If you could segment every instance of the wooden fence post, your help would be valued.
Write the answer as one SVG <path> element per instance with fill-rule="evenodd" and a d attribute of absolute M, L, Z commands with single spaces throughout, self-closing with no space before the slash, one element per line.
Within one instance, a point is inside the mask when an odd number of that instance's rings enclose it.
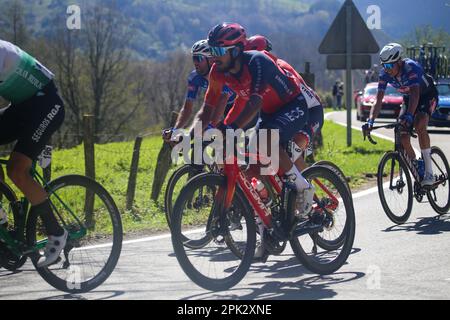
<path fill-rule="evenodd" d="M 170 168 L 171 160 L 171 151 L 172 149 L 168 143 L 164 143 L 158 155 L 156 168 L 155 168 L 153 184 L 152 188 L 151 199 L 156 202 L 162 189 L 165 179 Z M 170 125 L 172 128 L 175 124 L 178 116 L 178 113 L 172 111 L 172 116 Z"/>
<path fill-rule="evenodd" d="M 140 155 L 140 150 L 141 144 L 143 139 L 142 136 L 138 136 L 137 138 L 136 136 L 133 152 L 131 164 L 129 177 L 127 191 L 126 206 L 126 210 L 131 210 L 134 201 L 136 185 L 138 167 Z"/>
<path fill-rule="evenodd" d="M 95 158 L 94 135 L 95 130 L 94 126 L 95 120 L 94 115 L 90 114 L 86 114 L 83 116 L 84 130 L 84 144 L 85 166 L 85 175 L 90 178 L 95 180 Z M 86 221 L 88 228 L 95 226 L 94 215 L 93 217 L 94 203 L 94 193 L 86 191 L 85 206 L 84 210 L 86 217 Z"/>

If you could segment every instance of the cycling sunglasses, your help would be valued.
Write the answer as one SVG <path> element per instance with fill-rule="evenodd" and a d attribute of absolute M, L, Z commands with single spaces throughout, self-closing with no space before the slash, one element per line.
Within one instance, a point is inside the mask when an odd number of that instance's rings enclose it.
<path fill-rule="evenodd" d="M 387 70 L 390 70 L 394 68 L 395 64 L 396 63 L 385 63 L 387 64 L 383 64 L 383 68 Z"/>
<path fill-rule="evenodd" d="M 201 63 L 205 58 L 204 56 L 200 55 L 193 55 L 193 57 L 192 57 L 194 62 L 199 63 Z"/>
<path fill-rule="evenodd" d="M 235 46 L 232 46 L 228 47 L 210 47 L 211 53 L 214 57 L 221 57 L 225 55 L 229 49 L 235 48 L 233 47 Z"/>

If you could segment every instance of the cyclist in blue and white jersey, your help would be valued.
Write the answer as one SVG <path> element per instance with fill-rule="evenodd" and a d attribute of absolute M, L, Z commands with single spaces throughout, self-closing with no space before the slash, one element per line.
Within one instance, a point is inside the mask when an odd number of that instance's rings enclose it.
<path fill-rule="evenodd" d="M 427 129 L 430 116 L 437 104 L 438 98 L 438 93 L 432 77 L 425 73 L 421 65 L 415 61 L 407 58 L 402 58 L 403 50 L 402 45 L 395 43 L 390 43 L 383 48 L 380 53 L 380 59 L 383 67 L 380 73 L 379 79 L 378 92 L 376 102 L 371 109 L 370 116 L 367 123 L 364 128 L 370 130 L 379 114 L 387 85 L 389 83 L 401 93 L 404 94 L 404 101 L 407 111 L 402 113 L 399 119 L 406 128 L 414 127 L 418 135 L 419 142 L 425 166 L 425 175 L 421 182 L 422 186 L 431 186 L 434 182 L 432 167 L 430 139 Z M 415 160 L 416 156 L 410 141 L 410 135 L 405 133 L 401 137 L 401 142 L 411 160 Z"/>

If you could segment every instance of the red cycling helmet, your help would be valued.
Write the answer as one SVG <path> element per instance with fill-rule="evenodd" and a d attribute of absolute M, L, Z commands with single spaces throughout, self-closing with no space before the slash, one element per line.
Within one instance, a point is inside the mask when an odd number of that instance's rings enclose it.
<path fill-rule="evenodd" d="M 244 28 L 240 25 L 236 23 L 223 23 L 217 25 L 211 29 L 208 35 L 208 43 L 210 47 L 230 47 L 240 45 L 245 46 L 246 42 L 246 33 Z"/>
<path fill-rule="evenodd" d="M 245 51 L 251 50 L 264 51 L 262 50 L 271 51 L 272 49 L 272 45 L 270 41 L 265 37 L 261 35 L 255 35 L 247 39 L 247 43 L 245 46 Z"/>

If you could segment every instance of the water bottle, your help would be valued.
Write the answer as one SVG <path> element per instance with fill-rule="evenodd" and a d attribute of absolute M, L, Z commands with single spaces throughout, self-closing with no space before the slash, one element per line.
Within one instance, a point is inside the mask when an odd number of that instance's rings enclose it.
<path fill-rule="evenodd" d="M 424 160 L 421 158 L 419 158 L 417 162 L 418 170 L 419 175 L 422 180 L 424 177 L 425 171 L 425 167 Z"/>
<path fill-rule="evenodd" d="M 268 206 L 270 205 L 272 201 L 269 197 L 269 193 L 265 186 L 263 182 L 258 179 L 254 177 L 253 176 L 251 183 L 254 188 L 255 188 L 265 205 Z"/>
<path fill-rule="evenodd" d="M 0 205 L 0 225 L 6 226 L 7 222 L 8 222 L 8 218 L 6 213 Z"/>

